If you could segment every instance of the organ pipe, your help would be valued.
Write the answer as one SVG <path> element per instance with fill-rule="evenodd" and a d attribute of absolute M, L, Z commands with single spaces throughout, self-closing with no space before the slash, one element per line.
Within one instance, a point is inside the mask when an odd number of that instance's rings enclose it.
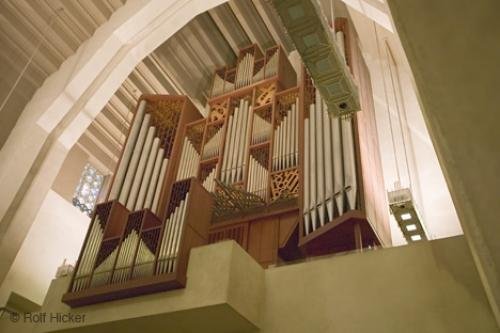
<path fill-rule="evenodd" d="M 337 45 L 340 50 L 344 62 L 346 61 L 345 46 L 344 34 L 343 31 L 338 31 L 335 33 L 335 37 Z"/>
<path fill-rule="evenodd" d="M 146 114 L 143 119 L 140 130 L 129 165 L 127 169 L 126 175 L 124 181 L 123 186 L 120 191 L 119 202 L 124 205 L 126 204 L 132 184 L 137 168 L 139 160 L 141 154 L 148 130 L 149 125 L 151 118 L 151 114 Z"/>
<path fill-rule="evenodd" d="M 147 195 L 145 200 L 144 207 L 151 209 L 157 188 L 159 190 L 161 186 L 159 181 L 160 171 L 162 167 L 162 159 L 164 155 L 164 148 L 159 148 L 157 154 L 155 161 L 150 183 L 148 187 Z"/>
<path fill-rule="evenodd" d="M 241 99 L 238 107 L 235 108 L 233 115 L 230 116 L 226 125 L 227 127 L 227 131 L 222 166 L 221 178 L 222 182 L 230 184 L 241 181 L 243 178 L 245 158 L 245 154 L 247 154 L 249 142 L 251 117 L 249 116 L 252 111 L 247 100 Z"/>
<path fill-rule="evenodd" d="M 132 210 L 134 209 L 137 198 L 139 194 L 139 188 L 143 179 L 144 173 L 146 166 L 147 160 L 151 151 L 153 138 L 156 130 L 154 126 L 150 126 L 147 135 L 145 143 L 141 153 L 139 161 L 130 192 L 126 205 L 127 209 Z"/>
<path fill-rule="evenodd" d="M 146 208 L 157 214 L 167 209 L 168 214 L 162 222 L 155 216 L 158 225 L 151 227 L 151 223 L 132 219 L 120 236 L 113 235 L 104 239 L 106 223 L 96 214 L 75 275 L 72 290 L 76 291 L 109 283 L 123 283 L 129 279 L 154 274 L 167 274 L 176 272 L 183 231 L 186 222 L 187 208 L 192 194 L 186 191 L 182 200 L 172 194 L 168 203 L 163 202 L 168 196 L 164 192 L 172 189 L 171 181 L 179 181 L 200 175 L 202 186 L 209 192 L 215 192 L 218 174 L 222 183 L 235 184 L 265 200 L 273 200 L 289 189 L 287 183 L 298 183 L 298 172 L 302 172 L 302 207 L 305 235 L 310 234 L 344 213 L 357 208 L 357 178 L 355 146 L 352 118 L 331 118 L 318 90 L 309 105 L 305 105 L 298 88 L 276 93 L 282 86 L 269 77 L 281 74 L 280 51 L 276 50 L 257 61 L 260 68 L 256 73 L 255 54 L 248 52 L 241 56 L 236 70 L 215 75 L 212 92 L 216 94 L 230 86 L 233 76 L 235 88 L 246 87 L 265 75 L 271 83 L 257 83 L 251 94 L 242 89 L 233 95 L 211 100 L 208 110 L 217 113 L 203 124 L 197 120 L 178 133 L 188 133 L 183 137 L 176 133 L 177 123 L 161 118 L 163 110 L 146 111 L 147 102 L 141 99 L 109 195 L 110 200 L 116 199 L 129 210 L 129 216 L 138 217 L 150 212 L 136 212 Z M 299 139 L 303 145 L 303 170 L 299 170 Z M 174 123 L 174 130 L 166 131 L 162 126 L 167 123 Z M 336 34 L 339 45 L 343 50 L 343 34 Z M 148 233 L 151 228 L 157 230 L 156 241 Z M 202 124 L 205 132 L 191 129 Z M 191 115 L 181 119 L 193 119 Z M 172 150 L 178 155 L 171 157 Z"/>
<path fill-rule="evenodd" d="M 126 144 L 123 151 L 121 160 L 118 168 L 115 175 L 113 185 L 110 192 L 109 196 L 110 200 L 114 200 L 118 198 L 121 188 L 123 184 L 128 166 L 138 137 L 145 111 L 146 105 L 146 101 L 142 100 L 139 104 L 135 118 L 131 128 L 129 136 Z"/>
<path fill-rule="evenodd" d="M 200 160 L 200 156 L 188 138 L 186 137 L 184 140 L 182 152 L 177 174 L 176 181 L 193 177 L 197 176 L 198 167 Z"/>
<path fill-rule="evenodd" d="M 189 193 L 187 193 L 185 197 L 179 204 L 166 220 L 165 224 L 166 226 L 161 243 L 158 262 L 159 262 L 157 269 L 157 274 L 161 274 L 173 272 L 175 265 L 175 260 L 178 252 L 180 236 L 186 213 L 186 208 L 189 197 Z"/>
<path fill-rule="evenodd" d="M 357 208 L 357 187 L 354 142 L 351 118 L 333 118 L 329 116 L 326 105 L 316 90 L 314 103 L 309 105 L 309 117 L 305 119 L 304 124 L 305 141 L 304 154 L 304 231 L 306 235 L 329 222 L 344 213 L 345 209 L 352 210 Z"/>
<path fill-rule="evenodd" d="M 158 154 L 159 146 L 159 138 L 155 138 L 153 141 L 152 147 L 148 156 L 145 170 L 144 175 L 142 179 L 138 196 L 135 206 L 135 211 L 143 208 L 146 197 L 150 183 L 153 169 L 156 158 Z"/>
<path fill-rule="evenodd" d="M 287 110 L 274 132 L 273 153 L 273 171 L 288 169 L 297 166 L 298 158 L 298 109 L 298 98 L 294 104 L 287 106 Z"/>

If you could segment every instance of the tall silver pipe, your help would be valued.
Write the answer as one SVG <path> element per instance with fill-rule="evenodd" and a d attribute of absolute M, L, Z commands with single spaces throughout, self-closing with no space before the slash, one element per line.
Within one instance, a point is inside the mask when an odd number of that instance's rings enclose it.
<path fill-rule="evenodd" d="M 345 48 L 344 34 L 342 31 L 338 31 L 335 33 L 336 41 L 337 45 L 340 50 L 342 57 L 345 63 L 346 59 Z"/>
<path fill-rule="evenodd" d="M 137 169 L 126 205 L 127 209 L 131 210 L 134 208 L 139 192 L 139 187 L 142 181 L 147 161 L 148 160 L 150 151 L 152 147 L 152 143 L 155 132 L 155 127 L 150 126 L 144 146 L 143 150 L 142 150 Z"/>
<path fill-rule="evenodd" d="M 315 113 L 315 105 L 311 104 L 310 108 L 309 119 L 309 151 L 311 164 L 310 165 L 310 202 L 310 206 L 312 227 L 312 231 L 316 230 L 317 226 L 316 215 L 317 217 L 316 211 L 317 199 L 316 180 L 317 182 L 316 175 L 317 162 L 316 157 L 316 132 L 315 128 L 316 124 Z"/>
<path fill-rule="evenodd" d="M 171 267 L 170 271 L 175 271 L 176 269 L 178 258 L 180 246 L 180 242 L 184 225 L 185 223 L 186 214 L 186 210 L 188 203 L 189 197 L 189 193 L 187 193 L 185 199 L 182 203 L 181 215 L 174 241 L 174 245 L 173 249 L 174 249 L 173 255 L 174 259 L 171 263 Z"/>
<path fill-rule="evenodd" d="M 303 176 L 304 186 L 303 199 L 304 199 L 303 203 L 304 217 L 305 231 L 306 235 L 309 234 L 310 212 L 310 206 L 309 195 L 310 191 L 309 187 L 310 181 L 309 177 L 310 163 L 311 163 L 309 153 L 309 120 L 307 117 L 304 121 L 304 172 Z"/>
<path fill-rule="evenodd" d="M 221 178 L 222 182 L 226 183 L 226 178 L 228 163 L 230 147 L 231 143 L 232 129 L 233 119 L 234 119 L 232 114 L 228 119 L 227 123 L 226 124 L 226 134 L 224 150 L 222 167 L 221 174 Z"/>
<path fill-rule="evenodd" d="M 156 214 L 158 214 L 158 209 L 159 201 L 161 194 L 161 190 L 163 186 L 163 183 L 167 169 L 168 163 L 168 159 L 164 158 L 161 166 L 160 173 L 156 188 L 155 189 L 155 193 L 153 198 L 153 202 L 151 207 L 151 211 L 152 211 Z"/>
<path fill-rule="evenodd" d="M 247 105 L 246 101 L 243 100 L 241 112 L 242 113 L 241 118 L 241 125 L 238 129 L 239 133 L 238 137 L 239 145 L 237 153 L 236 166 L 236 176 L 235 181 L 239 181 L 242 174 L 241 165 L 242 167 L 244 152 L 245 154 L 244 148 L 246 145 L 245 141 L 246 139 L 246 126 L 247 118 L 248 114 L 246 109 Z"/>
<path fill-rule="evenodd" d="M 164 155 L 164 148 L 159 148 L 157 154 L 155 161 L 150 183 L 148 187 L 147 194 L 144 205 L 144 208 L 151 209 L 156 189 L 156 188 L 160 186 L 158 181 L 162 164 L 162 160 Z"/>
<path fill-rule="evenodd" d="M 164 273 L 165 261 L 167 260 L 167 256 L 168 240 L 170 236 L 170 230 L 171 230 L 176 211 L 177 211 L 177 208 L 169 215 L 165 221 L 163 233 L 160 246 L 159 257 L 158 269 L 157 269 L 160 274 Z"/>
<path fill-rule="evenodd" d="M 177 208 L 176 207 L 175 217 L 172 224 L 168 241 L 167 250 L 167 260 L 166 265 L 167 263 L 166 271 L 170 273 L 170 267 L 173 260 L 174 254 L 174 242 L 178 229 L 182 215 L 184 200 L 182 200 Z"/>
<path fill-rule="evenodd" d="M 295 157 L 296 163 L 298 166 L 299 160 L 299 137 L 298 133 L 299 125 L 299 99 L 297 96 L 295 106 L 295 127 L 296 131 L 295 142 Z"/>
<path fill-rule="evenodd" d="M 245 131 L 244 140 L 244 146 L 242 159 L 242 163 L 240 167 L 242 170 L 241 174 L 242 174 L 241 178 L 243 179 L 246 166 L 247 158 L 246 158 L 249 153 L 249 149 L 251 137 L 251 128 L 253 111 L 252 106 L 250 106 L 248 101 L 246 101 L 246 114 L 247 112 L 246 119 Z"/>
<path fill-rule="evenodd" d="M 278 152 L 279 140 L 279 130 L 278 132 L 279 127 L 278 127 L 274 130 L 273 137 L 273 147 L 272 162 L 272 166 L 273 170 L 277 170 L 278 166 L 278 156 L 279 150 Z"/>
<path fill-rule="evenodd" d="M 322 122 L 323 118 L 322 101 L 318 90 L 316 90 L 316 101 L 315 105 L 316 113 L 315 111 L 316 129 L 317 132 L 316 137 L 316 146 L 317 166 L 316 170 L 317 174 L 317 198 L 319 205 L 319 211 L 320 225 L 323 226 L 325 222 L 325 216 L 326 208 L 324 203 L 325 201 L 325 192 L 324 181 L 325 177 L 324 156 L 324 146 L 323 127 Z"/>
<path fill-rule="evenodd" d="M 326 205 L 327 205 L 328 218 L 327 222 L 330 222 L 334 217 L 333 179 L 333 172 L 332 149 L 332 143 L 331 126 L 327 109 L 325 104 L 323 104 L 322 122 L 324 131 L 324 140 L 325 150 L 324 148 L 325 156 L 324 155 L 325 163 L 325 197 L 327 201 Z"/>
<path fill-rule="evenodd" d="M 356 198 L 357 190 L 356 173 L 355 156 L 353 136 L 352 127 L 352 118 L 346 118 L 341 120 L 344 157 L 344 175 L 346 191 L 346 194 L 350 210 L 356 209 Z"/>
<path fill-rule="evenodd" d="M 140 156 L 142 151 L 148 130 L 151 117 L 151 114 L 146 114 L 143 119 L 138 137 L 126 174 L 122 187 L 120 191 L 119 202 L 124 205 L 126 204 L 132 184 L 133 179 L 135 175 Z"/>
<path fill-rule="evenodd" d="M 338 211 L 341 216 L 344 211 L 344 182 L 343 159 L 343 152 L 340 122 L 340 118 L 330 118 L 332 131 L 333 147 L 334 180 L 334 187 L 335 199 L 337 206 Z"/>
<path fill-rule="evenodd" d="M 158 154 L 159 146 L 160 141 L 159 138 L 154 138 L 151 150 L 147 161 L 145 170 L 140 187 L 138 196 L 135 207 L 135 210 L 138 210 L 144 208 L 144 205 L 149 185 L 150 185 L 151 177 L 155 161 Z"/>
<path fill-rule="evenodd" d="M 121 160 L 117 170 L 109 196 L 110 200 L 114 200 L 118 198 L 121 189 L 125 178 L 126 173 L 139 133 L 144 116 L 146 105 L 146 101 L 142 100 L 139 104 L 135 118 L 130 130 L 130 133 L 123 151 Z"/>

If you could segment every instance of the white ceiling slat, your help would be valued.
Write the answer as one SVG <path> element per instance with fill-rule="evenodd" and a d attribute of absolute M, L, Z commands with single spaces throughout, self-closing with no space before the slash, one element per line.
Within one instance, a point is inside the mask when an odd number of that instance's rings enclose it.
<path fill-rule="evenodd" d="M 104 142 L 106 141 L 102 139 L 103 138 L 99 139 L 92 133 L 92 129 L 87 129 L 89 130 L 85 131 L 82 137 L 85 137 L 92 141 L 97 147 L 111 159 L 116 161 L 118 158 L 117 154 L 112 151 Z"/>
<path fill-rule="evenodd" d="M 6 56 L 9 57 L 15 56 L 17 60 L 23 62 L 23 66 L 27 62 L 31 55 L 26 53 L 26 51 L 15 42 L 10 36 L 6 34 L 2 36 L 3 38 L 5 50 L 9 49 L 9 52 L 6 52 Z M 31 63 L 30 66 L 36 67 L 39 72 L 42 73 L 45 78 L 49 76 L 51 72 L 44 65 L 46 61 L 43 63 L 39 63 L 39 58 L 38 60 L 36 56 Z M 48 64 L 47 66 L 53 66 Z"/>
<path fill-rule="evenodd" d="M 27 14 L 28 24 L 29 28 L 36 37 L 37 40 L 43 39 L 48 46 L 49 44 L 55 53 L 56 51 L 60 59 L 59 62 L 61 63 L 76 51 L 69 46 L 61 35 L 61 31 L 56 31 L 55 26 L 59 20 L 59 13 L 56 11 L 47 11 L 45 7 L 41 6 L 44 2 L 30 2 L 29 6 L 20 1 L 19 3 L 19 12 L 23 15 Z"/>
<path fill-rule="evenodd" d="M 229 6 L 240 23 L 243 28 L 245 32 L 249 37 L 252 43 L 255 43 L 262 47 L 268 47 L 273 45 L 272 38 L 264 23 L 251 2 L 247 0 L 233 0 L 228 2 Z"/>
<path fill-rule="evenodd" d="M 96 137 L 100 136 L 100 140 L 104 142 L 107 145 L 108 149 L 114 153 L 118 157 L 121 151 L 122 144 L 119 139 L 115 138 L 110 130 L 114 126 L 108 122 L 106 122 L 105 116 L 101 116 L 93 122 L 89 128 L 91 129 Z"/>
<path fill-rule="evenodd" d="M 198 108 L 202 109 L 213 73 L 216 67 L 234 63 L 239 50 L 253 42 L 258 44 L 262 47 L 267 46 L 275 39 L 284 43 L 275 19 L 264 7 L 261 0 L 233 0 L 197 17 L 148 56 L 133 70 L 96 118 L 80 141 L 96 151 L 96 158 L 111 161 L 111 155 L 117 154 L 125 137 L 139 97 L 144 93 L 189 95 Z M 124 4 L 126 0 L 37 0 L 35 4 L 30 0 L 6 0 L 12 8 L 10 14 L 15 23 L 5 22 L 8 53 L 3 53 L 0 49 L 0 59 L 14 52 L 18 59 L 28 59 L 30 50 L 34 49 L 33 41 L 47 23 L 52 13 L 58 12 L 53 28 L 43 35 L 47 43 L 26 74 L 25 84 L 35 89 L 41 85 L 41 81 L 56 70 L 58 66 L 86 40 L 119 8 Z M 29 99 L 30 92 L 23 96 L 15 95 L 18 100 Z M 12 73 L 6 79 L 6 83 L 12 81 Z M 23 67 L 19 64 L 13 68 Z"/>

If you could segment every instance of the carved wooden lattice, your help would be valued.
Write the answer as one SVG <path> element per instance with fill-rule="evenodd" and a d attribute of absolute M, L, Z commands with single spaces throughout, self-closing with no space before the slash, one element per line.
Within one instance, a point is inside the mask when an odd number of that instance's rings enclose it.
<path fill-rule="evenodd" d="M 208 243 L 210 244 L 218 242 L 229 239 L 235 240 L 239 245 L 246 249 L 246 242 L 248 230 L 248 224 L 240 224 L 235 226 L 226 228 L 219 230 L 213 231 L 209 234 L 208 239 Z"/>
<path fill-rule="evenodd" d="M 165 151 L 165 156 L 169 159 L 172 150 L 177 126 L 179 122 L 182 109 L 184 105 L 185 101 L 181 100 L 169 100 L 148 101 L 147 105 L 146 112 L 151 114 L 151 125 L 156 127 L 157 134 L 156 136 L 160 138 L 160 145 Z"/>
<path fill-rule="evenodd" d="M 225 100 L 212 104 L 210 109 L 210 113 L 208 117 L 208 122 L 213 122 L 222 120 L 226 118 L 228 113 L 229 103 L 228 99 L 225 99 Z"/>
<path fill-rule="evenodd" d="M 299 187 L 299 174 L 297 169 L 290 169 L 282 172 L 276 173 L 271 175 L 271 200 L 274 201 L 280 199 L 284 199 L 297 196 Z"/>
<path fill-rule="evenodd" d="M 275 82 L 266 86 L 258 87 L 256 91 L 255 107 L 261 106 L 272 102 L 272 100 L 277 90 L 277 85 Z"/>
<path fill-rule="evenodd" d="M 118 246 L 120 242 L 120 238 L 115 238 L 103 241 L 99 250 L 94 267 L 98 267 Z"/>
<path fill-rule="evenodd" d="M 254 63 L 253 75 L 257 74 L 264 66 L 264 58 L 257 59 Z"/>
<path fill-rule="evenodd" d="M 113 202 L 105 202 L 107 203 L 98 204 L 96 207 L 94 215 L 94 220 L 96 215 L 98 216 L 98 221 L 102 230 L 104 230 L 105 227 L 108 221 L 109 216 L 112 208 Z"/>
<path fill-rule="evenodd" d="M 239 213 L 243 213 L 257 208 L 265 206 L 265 201 L 260 197 L 254 194 L 250 193 L 231 185 L 224 184 L 218 180 L 215 180 L 217 185 L 216 190 L 214 194 L 215 202 L 213 214 L 215 219 L 222 219 Z"/>
<path fill-rule="evenodd" d="M 217 165 L 217 163 L 208 163 L 206 164 L 202 164 L 201 168 L 200 169 L 200 176 L 199 178 L 202 183 L 212 172 L 216 167 Z"/>
<path fill-rule="evenodd" d="M 174 183 L 172 187 L 171 195 L 167 211 L 167 216 L 170 216 L 179 205 L 180 205 L 181 201 L 185 199 L 190 187 L 191 181 L 191 179 L 186 179 Z"/>
<path fill-rule="evenodd" d="M 268 165 L 269 161 L 269 145 L 265 145 L 258 148 L 254 149 L 253 148 L 250 152 L 251 156 L 263 167 L 267 169 L 269 169 Z"/>
<path fill-rule="evenodd" d="M 203 135 L 205 127 L 205 121 L 198 123 L 188 127 L 186 130 L 186 136 L 193 146 L 198 153 L 199 155 L 201 152 L 201 148 L 203 139 Z"/>
<path fill-rule="evenodd" d="M 270 106 L 262 108 L 255 110 L 255 114 L 256 114 L 263 119 L 271 123 L 272 119 L 272 107 Z"/>
<path fill-rule="evenodd" d="M 295 104 L 299 94 L 298 90 L 294 89 L 286 93 L 277 96 L 276 110 L 277 110 L 275 121 L 276 126 L 280 124 L 283 119 L 287 114 L 293 104 Z"/>
<path fill-rule="evenodd" d="M 152 253 L 156 253 L 157 248 L 159 244 L 160 232 L 160 228 L 153 228 L 155 229 L 150 229 L 143 232 L 142 231 L 141 238 L 144 243 L 145 243 L 148 248 Z"/>

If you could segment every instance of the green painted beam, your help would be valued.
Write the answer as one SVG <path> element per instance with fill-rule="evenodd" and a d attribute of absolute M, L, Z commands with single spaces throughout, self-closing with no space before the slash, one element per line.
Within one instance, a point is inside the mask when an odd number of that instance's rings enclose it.
<path fill-rule="evenodd" d="M 339 49 L 333 39 L 326 19 L 314 0 L 271 0 L 296 47 L 306 67 L 322 97 L 327 104 L 329 112 L 334 116 L 346 116 L 360 110 L 360 103 L 357 89 L 352 80 L 350 74 Z"/>

